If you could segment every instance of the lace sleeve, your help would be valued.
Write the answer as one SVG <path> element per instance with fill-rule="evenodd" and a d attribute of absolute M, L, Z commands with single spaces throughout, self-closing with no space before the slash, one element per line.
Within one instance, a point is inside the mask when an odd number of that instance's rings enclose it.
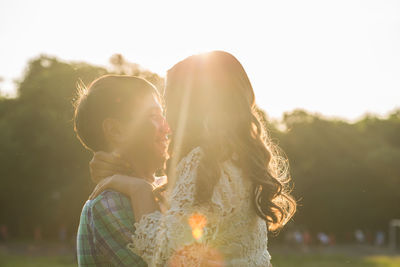
<path fill-rule="evenodd" d="M 177 181 L 174 188 L 169 197 L 170 201 L 170 209 L 163 215 L 159 212 L 152 213 L 142 217 L 140 221 L 135 224 L 136 229 L 135 233 L 132 237 L 132 243 L 128 246 L 132 251 L 139 255 L 151 266 L 163 266 L 170 264 L 178 266 L 182 265 L 187 266 L 197 266 L 201 260 L 198 253 L 200 247 L 204 247 L 204 242 L 213 232 L 211 227 L 206 227 L 209 212 L 207 208 L 193 206 L 194 194 L 194 183 L 199 163 L 202 153 L 200 148 L 196 148 L 177 165 Z"/>
<path fill-rule="evenodd" d="M 156 241 L 162 217 L 162 214 L 158 211 L 143 216 L 139 222 L 140 223 L 135 223 L 135 232 L 132 238 L 132 243 L 128 243 L 128 248 L 137 255 L 141 256 L 144 260 L 148 263 L 152 261 L 152 256 L 155 250 L 157 242 Z"/>
<path fill-rule="evenodd" d="M 204 206 L 194 205 L 195 183 L 197 171 L 202 154 L 201 148 L 197 148 L 187 155 L 177 166 L 177 178 L 176 183 L 168 198 L 171 206 L 164 215 L 159 212 L 146 215 L 135 225 L 136 231 L 129 248 L 144 259 L 151 266 L 207 266 L 211 265 L 220 266 L 268 266 L 270 258 L 267 248 L 267 230 L 265 222 L 257 216 L 252 207 L 251 194 L 252 182 L 247 179 L 243 179 L 243 172 L 231 161 L 224 162 L 221 166 L 221 175 L 215 187 L 210 203 Z"/>

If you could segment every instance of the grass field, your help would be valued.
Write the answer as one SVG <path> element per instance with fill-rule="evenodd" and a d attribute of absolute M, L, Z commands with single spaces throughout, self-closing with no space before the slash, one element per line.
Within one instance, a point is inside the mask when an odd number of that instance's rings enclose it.
<path fill-rule="evenodd" d="M 66 257 L 58 256 L 56 257 L 46 256 L 35 257 L 37 256 L 31 256 L 11 255 L 4 255 L 0 255 L 0 266 L 3 267 L 72 267 L 72 266 L 76 267 L 77 265 L 74 259 L 70 257 Z"/>
<path fill-rule="evenodd" d="M 275 255 L 273 259 L 273 266 L 276 267 L 339 267 L 343 266 L 360 267 L 400 267 L 400 256 L 396 257 L 392 256 L 372 256 L 354 257 L 339 255 L 286 255 L 288 256 Z"/>
<path fill-rule="evenodd" d="M 322 255 L 324 256 L 312 255 L 303 256 L 297 255 L 283 256 L 275 255 L 273 263 L 274 267 L 339 267 L 343 266 L 362 267 L 400 267 L 400 257 L 378 256 L 356 258 L 346 257 L 339 255 Z M 0 255 L 0 267 L 66 267 L 78 266 L 72 257 L 62 256 L 55 257 L 47 256 L 48 257 L 40 256 L 41 257 L 15 255 L 11 256 L 2 254 L 4 255 Z"/>
<path fill-rule="evenodd" d="M 400 255 L 376 255 L 372 256 L 362 255 L 351 255 L 351 253 L 343 253 L 339 254 L 333 253 L 301 253 L 297 252 L 293 253 L 279 253 L 279 251 L 275 251 L 272 253 L 273 259 L 272 263 L 274 267 L 339 267 L 344 266 L 361 267 L 400 267 Z M 72 252 L 57 256 L 36 255 L 20 253 L 7 253 L 4 251 L 0 251 L 0 267 L 68 267 L 77 266 L 75 258 Z"/>

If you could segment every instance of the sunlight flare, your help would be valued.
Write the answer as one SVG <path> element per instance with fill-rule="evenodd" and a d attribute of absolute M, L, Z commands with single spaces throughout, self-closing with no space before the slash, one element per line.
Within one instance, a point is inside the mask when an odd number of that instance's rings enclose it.
<path fill-rule="evenodd" d="M 196 240 L 200 240 L 203 235 L 204 230 L 202 229 L 206 226 L 207 222 L 207 217 L 199 213 L 193 213 L 189 218 L 188 222 L 192 230 L 192 234 L 193 236 Z"/>

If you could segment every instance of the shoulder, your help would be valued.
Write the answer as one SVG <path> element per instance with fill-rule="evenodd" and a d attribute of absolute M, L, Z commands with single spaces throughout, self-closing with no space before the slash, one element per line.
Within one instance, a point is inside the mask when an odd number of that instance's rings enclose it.
<path fill-rule="evenodd" d="M 183 183 L 185 184 L 193 182 L 197 172 L 197 170 L 200 164 L 200 160 L 202 159 L 204 153 L 202 148 L 198 146 L 194 148 L 180 160 L 176 168 L 177 180 L 178 183 Z"/>
<path fill-rule="evenodd" d="M 187 154 L 180 160 L 173 172 L 175 174 L 169 177 L 169 187 L 167 195 L 170 203 L 170 207 L 174 207 L 179 206 L 183 203 L 192 203 L 195 191 L 195 182 L 200 161 L 203 155 L 203 149 L 200 147 L 195 147 Z"/>
<path fill-rule="evenodd" d="M 204 153 L 203 149 L 199 146 L 198 146 L 194 148 L 184 157 L 186 158 L 191 157 L 200 158 L 202 157 Z"/>
<path fill-rule="evenodd" d="M 118 192 L 110 190 L 107 190 L 103 192 L 93 200 L 91 201 L 88 208 L 93 215 L 98 217 L 99 216 L 113 216 L 131 219 L 133 220 L 133 214 L 129 198 L 122 194 Z"/>
<path fill-rule="evenodd" d="M 124 195 L 123 194 L 116 191 L 110 190 L 106 190 L 100 194 L 94 199 L 93 199 L 91 204 L 92 206 L 99 205 L 103 205 L 115 203 L 125 202 L 129 202 L 129 198 Z"/>
<path fill-rule="evenodd" d="M 199 146 L 194 148 L 180 160 L 177 166 L 177 169 L 178 171 L 185 168 L 185 167 L 192 166 L 192 167 L 198 165 L 198 164 L 203 156 L 204 153 L 202 148 Z"/>

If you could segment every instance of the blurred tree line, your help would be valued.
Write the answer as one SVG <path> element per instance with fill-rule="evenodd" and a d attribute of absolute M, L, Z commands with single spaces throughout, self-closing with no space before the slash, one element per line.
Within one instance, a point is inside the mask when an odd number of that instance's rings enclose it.
<path fill-rule="evenodd" d="M 127 74 L 144 77 L 160 88 L 163 88 L 163 79 L 157 75 L 141 68 L 136 64 L 125 61 L 121 55 L 113 55 L 110 60 L 112 66 L 111 70 L 82 63 L 66 63 L 52 57 L 42 56 L 29 62 L 24 77 L 18 84 L 18 97 L 14 99 L 0 98 L 0 160 L 1 164 L 0 173 L 0 223 L 8 226 L 11 236 L 28 237 L 33 237 L 33 229 L 38 228 L 42 229 L 44 237 L 55 237 L 60 228 L 67 226 L 70 232 L 75 232 L 82 206 L 93 186 L 89 178 L 88 163 L 92 155 L 84 149 L 77 139 L 73 130 L 73 102 L 76 95 L 77 83 L 82 82 L 87 85 L 96 78 L 107 73 Z"/>
<path fill-rule="evenodd" d="M 94 79 L 107 73 L 129 74 L 146 78 L 162 90 L 164 81 L 157 75 L 125 60 L 121 55 L 115 55 L 110 58 L 111 69 L 73 62 L 64 62 L 50 56 L 41 56 L 29 62 L 25 75 L 18 83 L 18 98 L 0 97 L 0 223 L 8 226 L 11 236 L 18 238 L 32 238 L 34 229 L 40 227 L 45 238 L 54 238 L 62 225 L 67 227 L 70 235 L 76 232 L 81 209 L 93 186 L 89 178 L 88 163 L 92 155 L 81 146 L 74 133 L 72 120 L 73 110 L 72 104 L 78 80 L 87 85 Z M 390 219 L 400 216 L 400 110 L 395 111 L 385 119 L 369 115 L 355 123 L 328 119 L 300 110 L 285 114 L 282 121 L 269 123 L 270 134 L 283 149 L 290 161 L 291 172 L 295 187 L 294 194 L 301 204 L 293 222 L 314 231 L 324 231 L 339 234 L 359 228 L 375 230 L 386 229 Z"/>
<path fill-rule="evenodd" d="M 297 215 L 294 219 L 295 223 L 302 224 L 311 231 L 323 231 L 327 233 L 331 232 L 343 238 L 345 233 L 360 229 L 367 231 L 387 230 L 389 220 L 400 217 L 400 109 L 394 111 L 386 118 L 368 115 L 354 123 L 349 123 L 339 120 L 329 120 L 317 115 L 300 110 L 285 114 L 282 122 L 286 131 L 276 131 L 272 130 L 289 159 L 291 171 L 295 187 L 294 194 L 300 201 Z"/>

